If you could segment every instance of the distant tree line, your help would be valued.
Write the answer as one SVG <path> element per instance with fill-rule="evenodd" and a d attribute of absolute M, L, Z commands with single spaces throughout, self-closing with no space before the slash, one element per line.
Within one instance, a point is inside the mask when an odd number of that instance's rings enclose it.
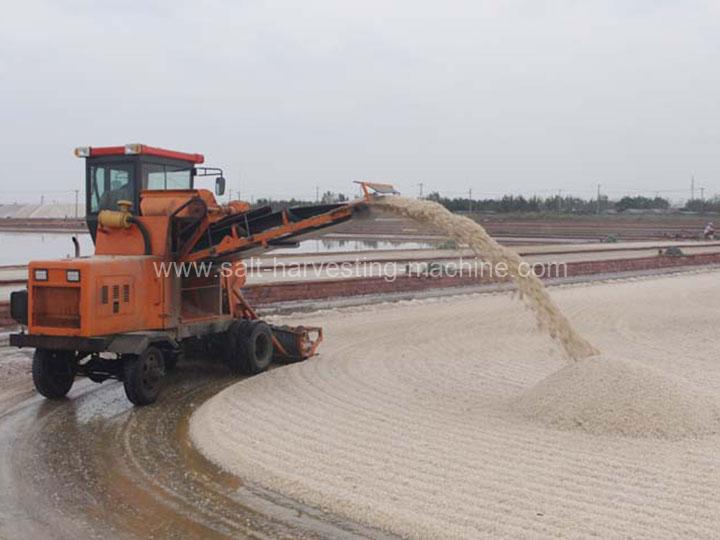
<path fill-rule="evenodd" d="M 625 196 L 617 200 L 611 200 L 606 196 L 601 196 L 599 202 L 597 198 L 585 199 L 577 197 L 556 195 L 548 197 L 513 195 L 508 195 L 498 198 L 473 199 L 460 197 L 451 198 L 442 196 L 437 192 L 432 192 L 426 198 L 441 204 L 451 211 L 456 212 L 532 213 L 589 214 L 609 211 L 624 212 L 630 210 L 668 210 L 671 206 L 670 200 L 662 197 Z M 270 206 L 275 210 L 296 206 L 304 206 L 318 204 L 329 204 L 347 201 L 348 197 L 340 193 L 326 191 L 318 201 L 293 199 L 285 200 L 258 199 L 255 206 Z M 699 212 L 720 212 L 720 196 L 708 200 L 694 199 L 689 200 L 682 209 L 686 211 Z"/>
<path fill-rule="evenodd" d="M 597 198 L 587 199 L 571 196 L 529 197 L 510 195 L 506 195 L 500 198 L 488 199 L 451 198 L 443 197 L 438 192 L 432 192 L 427 198 L 441 204 L 450 210 L 456 212 L 468 212 L 466 211 L 505 213 L 515 212 L 520 213 L 557 213 L 588 214 L 607 211 L 624 212 L 630 210 L 667 210 L 672 207 L 670 201 L 664 197 L 625 196 L 617 200 L 611 200 L 606 196 L 601 196 L 599 202 Z M 720 195 L 710 199 L 691 199 L 680 209 L 684 211 L 720 213 Z"/>
<path fill-rule="evenodd" d="M 691 199 L 686 203 L 685 208 L 686 210 L 696 212 L 703 212 L 720 213 L 720 196 L 716 196 L 709 199 Z"/>
<path fill-rule="evenodd" d="M 640 196 L 629 197 L 631 196 L 625 196 L 615 203 L 614 202 L 614 207 L 616 210 L 621 212 L 630 209 L 660 209 L 664 210 L 670 208 L 670 202 L 666 199 L 658 196 L 651 198 Z"/>
<path fill-rule="evenodd" d="M 560 213 L 588 214 L 612 210 L 620 212 L 630 209 L 659 209 L 664 210 L 670 208 L 670 201 L 661 197 L 650 198 L 641 196 L 631 197 L 627 196 L 615 201 L 610 200 L 607 196 L 602 196 L 598 199 L 585 199 L 577 197 L 556 195 L 550 197 L 505 195 L 501 198 L 491 199 L 447 198 L 441 196 L 436 192 L 430 194 L 427 198 L 443 205 L 451 211 L 469 211 L 507 213 L 511 212 Z"/>
<path fill-rule="evenodd" d="M 462 197 L 458 198 L 452 198 L 442 197 L 437 191 L 428 195 L 427 199 L 440 203 L 448 209 L 455 212 L 473 211 L 478 212 L 495 212 L 499 213 L 520 212 L 590 213 L 597 211 L 597 201 L 589 200 L 568 196 L 556 196 L 544 198 L 536 196 L 528 197 L 512 195 L 506 195 L 500 198 L 471 199 Z M 601 208 L 607 208 L 607 201 L 601 201 Z"/>
<path fill-rule="evenodd" d="M 256 207 L 270 206 L 275 211 L 285 209 L 290 207 L 307 206 L 321 204 L 331 204 L 348 201 L 348 197 L 341 193 L 337 193 L 330 191 L 325 191 L 318 201 L 303 200 L 292 198 L 287 200 L 283 199 L 274 200 L 267 198 L 258 198 L 253 206 Z"/>

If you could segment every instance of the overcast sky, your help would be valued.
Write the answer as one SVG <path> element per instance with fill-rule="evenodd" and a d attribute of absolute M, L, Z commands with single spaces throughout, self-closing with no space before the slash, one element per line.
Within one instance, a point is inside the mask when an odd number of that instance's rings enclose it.
<path fill-rule="evenodd" d="M 316 187 L 352 193 L 352 179 L 393 180 L 404 193 L 417 194 L 419 181 L 429 190 L 457 196 L 472 188 L 475 197 L 510 192 L 547 195 L 560 189 L 590 196 L 598 181 L 613 196 L 624 190 L 685 190 L 666 195 L 688 197 L 691 173 L 710 195 L 720 190 L 720 1 L 701 1 L 397 1 L 109 1 L 25 0 L 4 5 L 0 28 L 0 153 L 3 165 L 0 201 L 28 196 L 17 191 L 70 190 L 82 187 L 84 169 L 71 150 L 77 145 L 110 145 L 136 142 L 205 154 L 208 165 L 224 166 L 230 186 L 246 197 L 314 197 Z"/>

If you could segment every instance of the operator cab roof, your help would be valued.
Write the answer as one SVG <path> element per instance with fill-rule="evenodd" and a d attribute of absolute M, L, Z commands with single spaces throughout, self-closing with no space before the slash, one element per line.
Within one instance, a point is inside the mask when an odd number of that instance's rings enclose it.
<path fill-rule="evenodd" d="M 181 152 L 139 144 L 127 144 L 123 146 L 93 147 L 79 147 L 75 148 L 74 153 L 77 157 L 87 158 L 109 156 L 118 156 L 125 155 L 129 156 L 136 155 L 142 155 L 159 157 L 180 160 L 197 164 L 205 163 L 203 154 L 197 154 Z"/>

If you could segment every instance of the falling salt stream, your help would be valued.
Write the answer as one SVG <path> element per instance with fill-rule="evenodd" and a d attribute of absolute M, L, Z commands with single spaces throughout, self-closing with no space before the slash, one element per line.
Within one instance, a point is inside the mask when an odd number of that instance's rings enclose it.
<path fill-rule="evenodd" d="M 376 200 L 375 204 L 395 213 L 429 225 L 442 231 L 455 241 L 467 244 L 477 257 L 494 265 L 503 264 L 518 290 L 520 296 L 535 314 L 540 329 L 545 331 L 560 344 L 569 359 L 576 361 L 599 354 L 598 350 L 580 335 L 576 331 L 554 302 L 541 281 L 533 272 L 522 272 L 523 261 L 516 252 L 499 244 L 487 232 L 480 224 L 468 218 L 452 213 L 439 204 L 431 201 L 410 199 L 402 197 L 385 197 Z"/>

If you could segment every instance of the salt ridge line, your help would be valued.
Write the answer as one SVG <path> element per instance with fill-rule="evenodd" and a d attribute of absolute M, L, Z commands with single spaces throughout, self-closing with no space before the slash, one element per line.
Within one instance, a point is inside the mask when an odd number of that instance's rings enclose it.
<path fill-rule="evenodd" d="M 495 265 L 504 264 L 523 301 L 532 309 L 536 317 L 539 329 L 547 332 L 551 338 L 559 342 L 568 358 L 575 361 L 599 354 L 598 350 L 575 331 L 569 321 L 562 313 L 549 295 L 540 279 L 532 273 L 521 272 L 522 259 L 516 252 L 497 243 L 480 224 L 463 216 L 452 213 L 437 203 L 425 200 L 417 200 L 400 197 L 384 197 L 376 200 L 374 204 L 397 214 L 432 226 L 442 231 L 454 240 L 466 243 L 476 256 Z"/>

